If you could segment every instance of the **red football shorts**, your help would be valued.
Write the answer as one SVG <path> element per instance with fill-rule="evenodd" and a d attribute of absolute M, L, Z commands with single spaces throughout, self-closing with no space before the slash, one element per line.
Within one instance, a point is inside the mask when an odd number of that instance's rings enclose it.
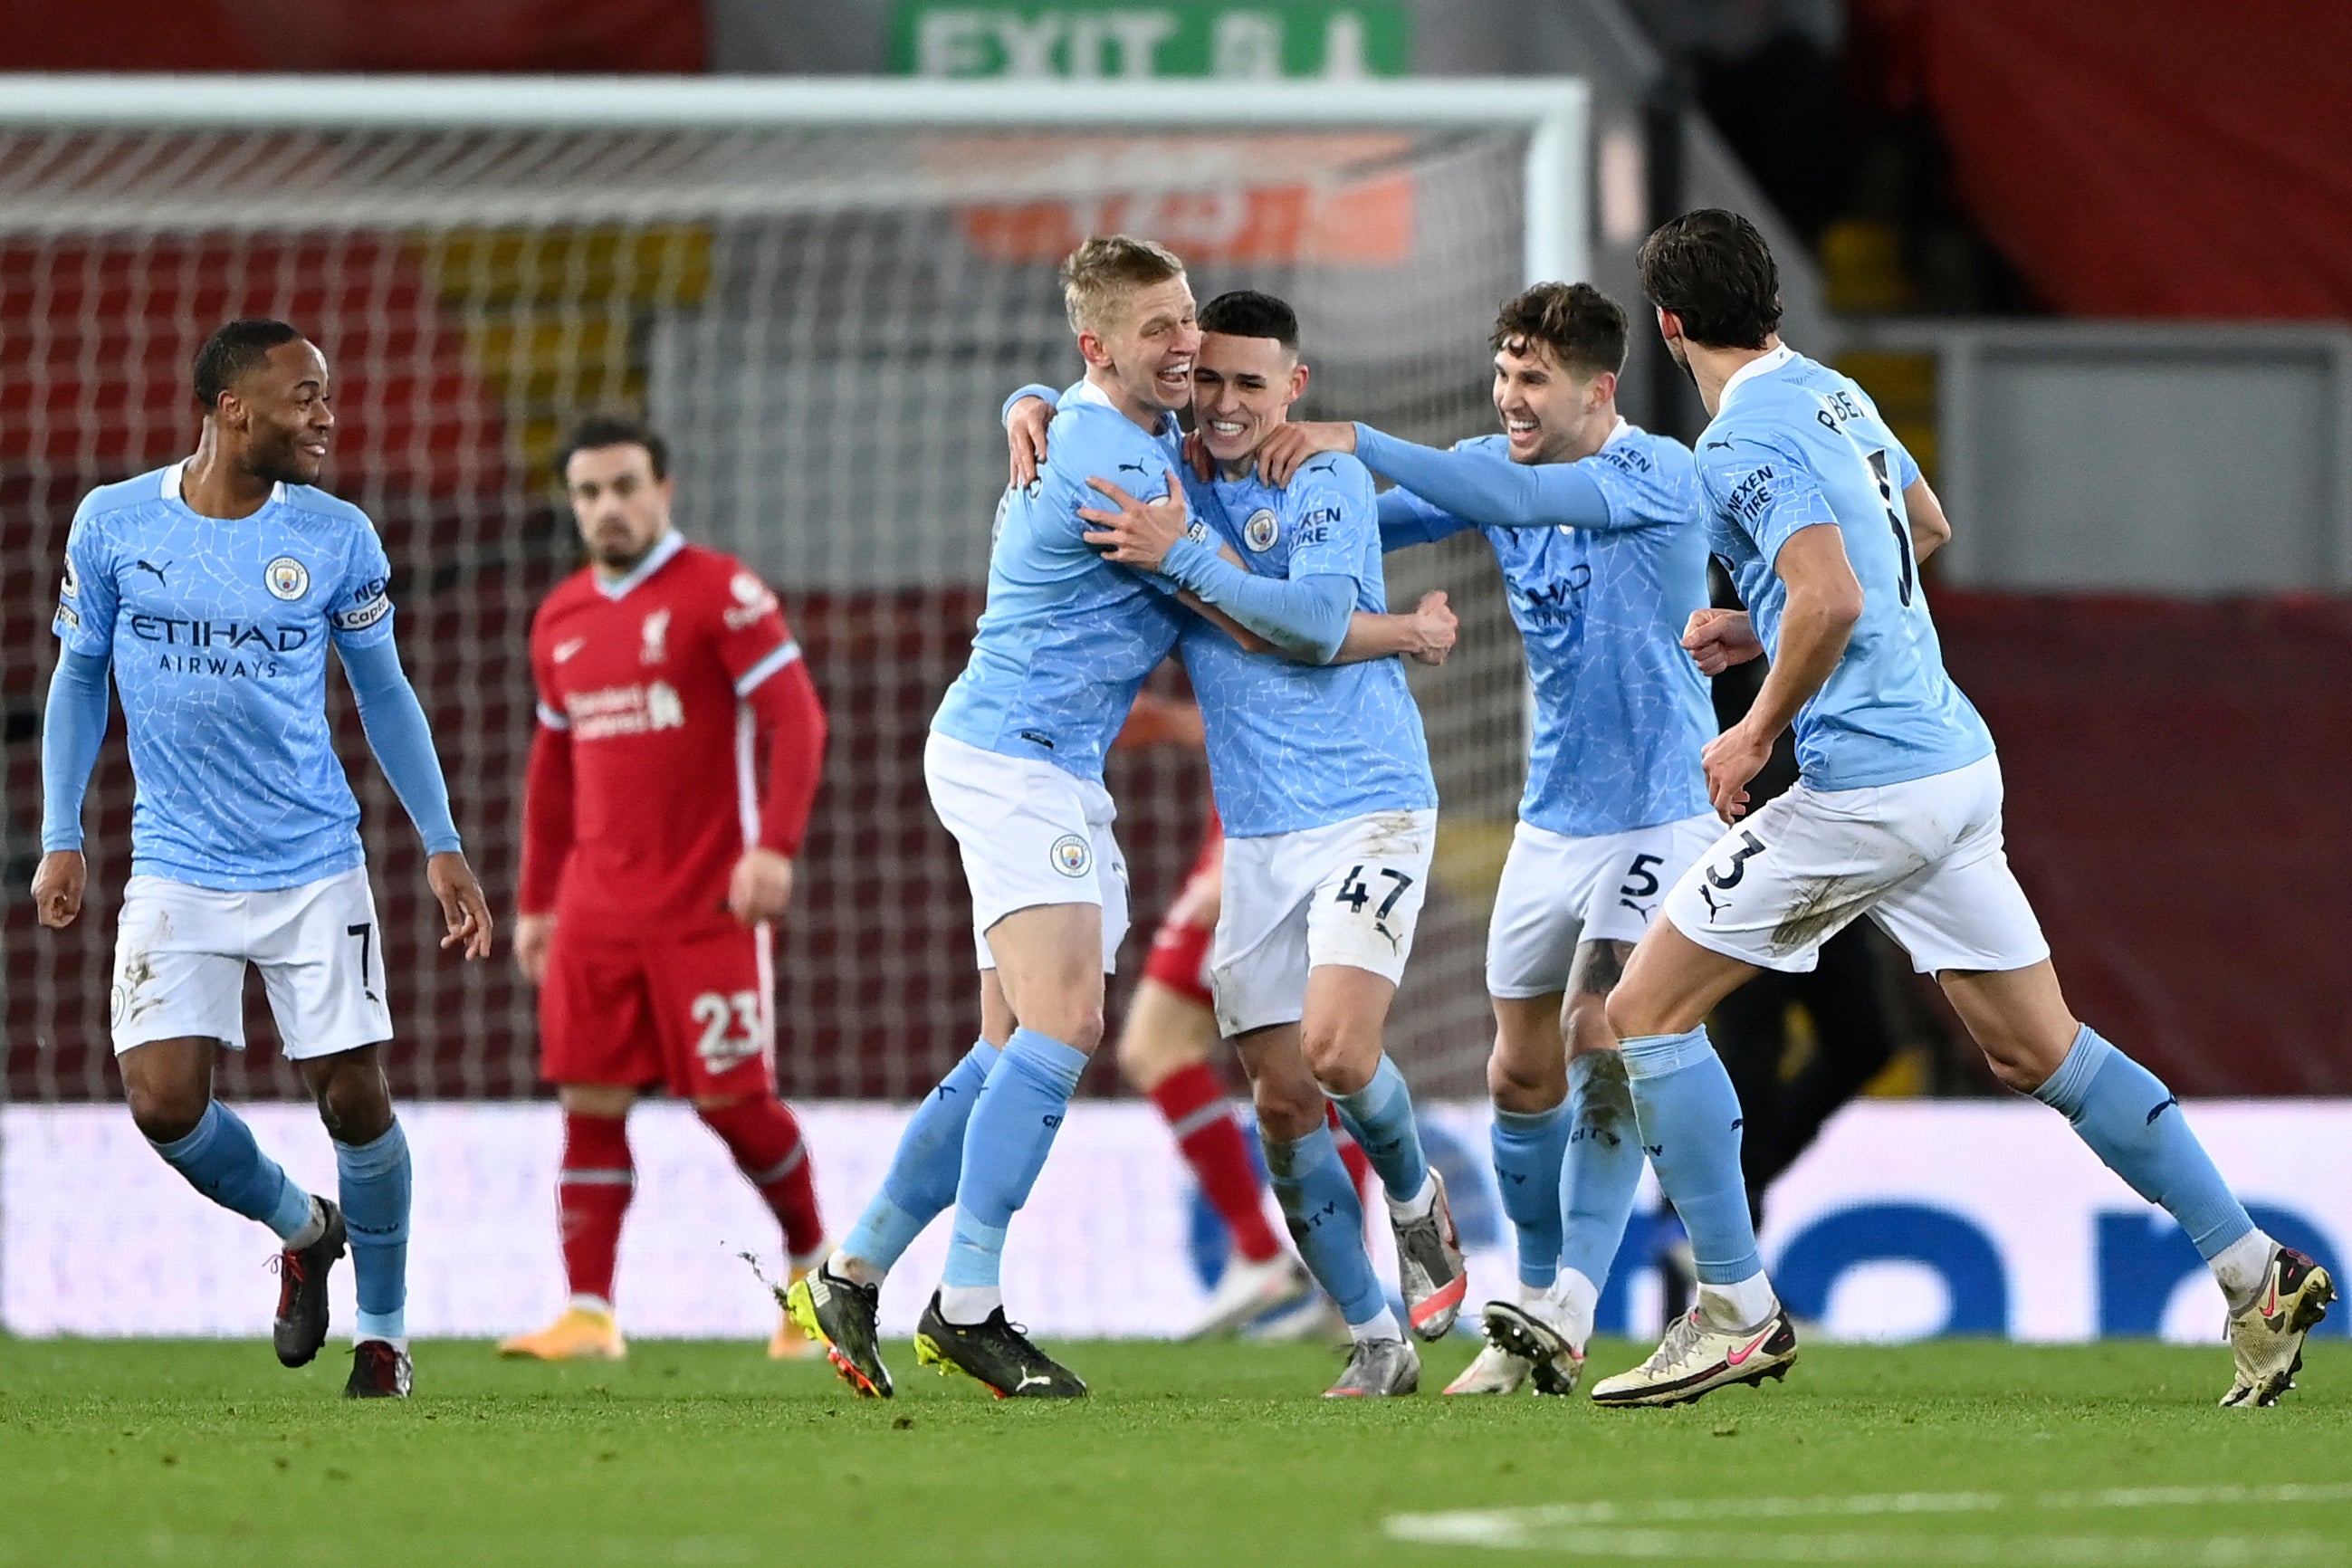
<path fill-rule="evenodd" d="M 1203 841 L 1182 889 L 1157 930 L 1144 968 L 1145 975 L 1204 1007 L 1214 1006 L 1207 977 L 1208 963 L 1215 928 L 1214 900 L 1203 900 L 1202 895 L 1214 893 L 1221 879 L 1223 839 L 1221 822 L 1212 807 Z"/>
<path fill-rule="evenodd" d="M 553 937 L 541 1005 L 542 1076 L 551 1083 L 649 1087 L 659 1083 L 677 1098 L 772 1093 L 774 1084 L 772 932 L 766 928 L 714 927 L 686 934 L 623 939 L 576 933 L 559 924 Z"/>

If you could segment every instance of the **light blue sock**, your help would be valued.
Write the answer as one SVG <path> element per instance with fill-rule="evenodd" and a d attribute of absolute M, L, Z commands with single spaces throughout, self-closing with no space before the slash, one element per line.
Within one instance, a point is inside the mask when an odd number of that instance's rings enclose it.
<path fill-rule="evenodd" d="M 1370 1322 L 1388 1312 L 1385 1298 L 1364 1243 L 1364 1217 L 1360 1203 L 1328 1127 L 1319 1126 L 1304 1138 L 1286 1142 L 1267 1139 L 1264 1143 L 1272 1189 L 1302 1259 L 1351 1326 Z"/>
<path fill-rule="evenodd" d="M 881 1185 L 838 1250 L 883 1272 L 892 1268 L 921 1231 L 955 1201 L 968 1122 L 1000 1052 L 984 1039 L 976 1043 L 918 1107 L 907 1124 Z"/>
<path fill-rule="evenodd" d="M 404 1131 L 396 1121 L 383 1135 L 366 1144 L 334 1143 L 339 1173 L 339 1196 L 349 1235 L 358 1308 L 354 1321 L 354 1340 L 404 1338 L 405 1271 L 412 1197 L 412 1164 Z"/>
<path fill-rule="evenodd" d="M 1742 1113 L 1733 1085 L 1703 1026 L 1685 1034 L 1626 1038 L 1620 1047 L 1643 1148 L 1690 1238 L 1696 1278 L 1702 1285 L 1731 1285 L 1762 1273 L 1740 1163 Z"/>
<path fill-rule="evenodd" d="M 2143 1198 L 2166 1209 L 2179 1223 L 2207 1262 L 2254 1229 L 2252 1219 L 2232 1194 L 2179 1111 L 2178 1100 L 2158 1078 L 2084 1025 L 2057 1071 L 2034 1092 L 2036 1098 L 2064 1114 L 2084 1142 Z"/>
<path fill-rule="evenodd" d="M 1333 1097 L 1351 1135 L 1360 1144 L 1392 1201 L 1404 1204 L 1417 1197 L 1427 1184 L 1428 1171 L 1407 1084 L 1393 1060 L 1383 1055 L 1370 1083 L 1355 1093 Z"/>
<path fill-rule="evenodd" d="M 194 1130 L 180 1140 L 152 1144 L 162 1157 L 183 1174 L 200 1194 L 233 1212 L 268 1225 L 282 1240 L 292 1237 L 308 1226 L 311 1216 L 311 1197 L 260 1149 L 247 1122 L 217 1100 L 210 1102 Z"/>
<path fill-rule="evenodd" d="M 943 1279 L 945 1287 L 994 1289 L 999 1284 L 1002 1252 L 1009 1219 L 1025 1202 L 1046 1157 L 1088 1058 L 1085 1053 L 1035 1031 L 1021 1027 L 1013 1032 L 977 1099 L 964 1141 L 950 1241 Z"/>
<path fill-rule="evenodd" d="M 1644 1163 L 1625 1061 L 1620 1052 L 1603 1050 L 1576 1057 L 1569 1062 L 1570 1129 L 1560 1173 L 1559 1201 L 1562 1221 L 1561 1266 L 1582 1274 L 1597 1289 L 1605 1287 L 1626 1230 Z"/>
<path fill-rule="evenodd" d="M 1533 1289 L 1548 1288 L 1557 1276 L 1562 1240 L 1562 1166 L 1570 1124 L 1568 1101 L 1544 1111 L 1522 1113 L 1496 1109 L 1490 1129 L 1490 1142 L 1501 1205 L 1515 1231 L 1519 1282 Z"/>

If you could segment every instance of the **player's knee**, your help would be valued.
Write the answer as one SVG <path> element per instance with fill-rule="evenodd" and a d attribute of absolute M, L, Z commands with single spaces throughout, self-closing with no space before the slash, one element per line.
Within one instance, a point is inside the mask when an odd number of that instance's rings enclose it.
<path fill-rule="evenodd" d="M 364 1064 L 348 1064 L 313 1082 L 313 1093 L 323 1125 L 336 1142 L 350 1144 L 371 1143 L 389 1131 L 394 1120 L 387 1084 L 380 1067 L 373 1063 Z"/>
<path fill-rule="evenodd" d="M 1679 1033 L 1664 1012 L 1636 993 L 1621 987 L 1611 992 L 1601 1004 L 1602 1027 L 1606 1029 L 1612 1042 L 1662 1034 Z"/>
<path fill-rule="evenodd" d="M 1101 1044 L 1104 1029 L 1104 1018 L 1100 1006 L 1076 1007 L 1029 1026 L 1068 1047 L 1088 1056 L 1093 1055 Z"/>
<path fill-rule="evenodd" d="M 1281 1079 L 1263 1079 L 1253 1081 L 1253 1102 L 1262 1136 L 1269 1141 L 1286 1142 L 1307 1136 L 1325 1122 L 1325 1097 L 1310 1077 Z"/>
<path fill-rule="evenodd" d="M 1487 1064 L 1487 1084 L 1493 1101 L 1505 1109 L 1517 1110 L 1540 1110 L 1547 1095 L 1550 1103 L 1556 1103 L 1565 1087 L 1558 1053 L 1542 1061 L 1531 1054 L 1509 1049 L 1500 1039 Z"/>
<path fill-rule="evenodd" d="M 1306 1028 L 1301 1037 L 1301 1053 L 1315 1079 L 1325 1092 L 1336 1095 L 1353 1094 L 1366 1086 L 1377 1069 L 1381 1052 L 1378 1040 L 1366 1041 L 1352 1031 L 1332 1026 Z"/>
<path fill-rule="evenodd" d="M 209 1107 L 210 1094 L 202 1085 L 163 1084 L 135 1080 L 125 1082 L 126 1099 L 133 1121 L 142 1135 L 155 1143 L 173 1143 L 194 1132 Z"/>
<path fill-rule="evenodd" d="M 2042 1087 L 2063 1059 L 2063 1048 L 2053 1053 L 2031 1037 L 1990 1033 L 1978 1040 L 1989 1067 L 1996 1079 L 2011 1091 L 2030 1095 Z"/>

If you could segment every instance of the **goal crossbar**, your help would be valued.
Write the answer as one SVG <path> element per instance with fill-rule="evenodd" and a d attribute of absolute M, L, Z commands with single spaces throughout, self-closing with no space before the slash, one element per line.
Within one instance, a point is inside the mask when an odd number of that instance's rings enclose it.
<path fill-rule="evenodd" d="M 1570 78 L 1454 79 L 1384 81 L 1069 81 L 826 78 L 362 77 L 0 74 L 0 128 L 22 132 L 261 131 L 459 132 L 472 131 L 709 132 L 898 130 L 1165 132 L 1213 135 L 1380 129 L 1498 131 L 1524 135 L 1524 270 L 1528 279 L 1585 277 L 1589 93 L 1582 79 Z"/>

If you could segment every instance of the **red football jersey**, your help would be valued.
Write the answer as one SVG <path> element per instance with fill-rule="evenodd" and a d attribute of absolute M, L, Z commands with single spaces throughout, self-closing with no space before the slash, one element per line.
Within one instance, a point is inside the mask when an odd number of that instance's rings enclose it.
<path fill-rule="evenodd" d="M 685 926 L 724 921 L 730 876 L 747 846 L 759 840 L 761 820 L 752 717 L 744 696 L 800 658 L 775 597 L 758 576 L 724 553 L 687 543 L 673 532 L 626 578 L 607 584 L 585 568 L 555 588 L 535 616 L 530 644 L 541 723 L 569 740 L 572 833 L 556 912 L 567 925 L 642 931 L 652 922 Z M 800 738 L 780 734 L 774 744 L 794 745 Z"/>

